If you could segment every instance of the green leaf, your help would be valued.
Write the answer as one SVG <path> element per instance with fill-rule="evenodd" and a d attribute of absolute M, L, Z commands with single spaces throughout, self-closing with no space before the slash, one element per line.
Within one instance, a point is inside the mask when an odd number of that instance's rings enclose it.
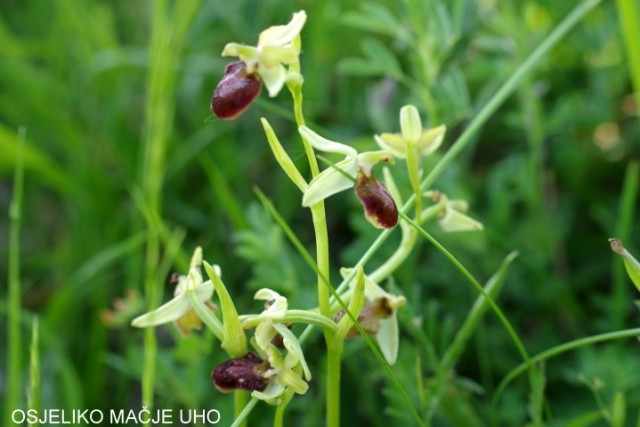
<path fill-rule="evenodd" d="M 383 71 L 374 67 L 369 61 L 359 57 L 348 57 L 343 59 L 338 63 L 337 68 L 338 72 L 342 74 L 363 77 L 371 77 L 383 75 Z"/>
<path fill-rule="evenodd" d="M 402 75 L 399 63 L 395 55 L 388 47 L 378 40 L 373 38 L 367 38 L 362 43 L 362 49 L 365 55 L 369 60 L 369 62 L 373 68 L 380 70 L 385 74 L 399 79 Z"/>

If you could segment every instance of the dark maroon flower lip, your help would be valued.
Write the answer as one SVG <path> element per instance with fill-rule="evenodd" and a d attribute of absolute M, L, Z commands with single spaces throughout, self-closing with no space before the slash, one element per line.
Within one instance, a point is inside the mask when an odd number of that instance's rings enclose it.
<path fill-rule="evenodd" d="M 212 377 L 218 390 L 225 392 L 235 390 L 258 391 L 262 391 L 268 386 L 268 379 L 264 378 L 263 374 L 270 368 L 269 363 L 251 352 L 248 352 L 245 356 L 238 358 L 228 360 L 222 363 L 215 368 L 212 373 Z"/>
<path fill-rule="evenodd" d="M 378 181 L 372 176 L 368 176 L 361 172 L 358 177 L 355 187 L 355 191 L 365 210 L 365 217 L 371 224 L 378 228 L 393 228 L 397 223 L 399 213 L 395 202 L 387 190 L 382 183 Z"/>
<path fill-rule="evenodd" d="M 224 76 L 218 84 L 213 94 L 211 102 L 211 110 L 219 119 L 228 120 L 234 119 L 242 114 L 249 107 L 259 94 L 261 90 L 262 83 L 259 77 L 256 73 L 247 73 L 246 68 L 246 64 L 242 61 L 237 61 L 227 65 Z"/>

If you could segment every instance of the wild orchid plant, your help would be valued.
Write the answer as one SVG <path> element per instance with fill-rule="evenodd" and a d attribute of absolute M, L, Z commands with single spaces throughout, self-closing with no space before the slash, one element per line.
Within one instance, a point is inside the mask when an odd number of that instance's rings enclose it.
<path fill-rule="evenodd" d="M 482 225 L 465 214 L 467 203 L 461 200 L 450 200 L 446 195 L 436 191 L 422 192 L 419 184 L 423 171 L 423 158 L 433 153 L 444 142 L 445 125 L 423 129 L 417 108 L 408 104 L 400 110 L 400 133 L 385 133 L 371 137 L 379 149 L 361 152 L 346 144 L 326 139 L 305 125 L 302 109 L 303 76 L 300 72 L 301 32 L 306 20 L 305 11 L 298 11 L 287 25 L 270 27 L 260 34 L 257 47 L 231 43 L 223 49 L 222 56 L 239 57 L 239 61 L 229 64 L 212 97 L 211 109 L 219 119 L 233 119 L 243 113 L 258 95 L 264 83 L 270 97 L 276 97 L 285 85 L 292 95 L 296 123 L 310 165 L 311 177 L 306 179 L 294 164 L 266 119 L 261 119 L 267 138 L 278 163 L 301 192 L 301 206 L 310 209 L 315 233 L 318 306 L 310 309 L 290 308 L 286 297 L 270 289 L 259 289 L 254 299 L 265 301 L 263 310 L 258 314 L 239 315 L 221 277 L 221 268 L 203 261 L 201 248 L 196 248 L 187 274 L 178 277 L 173 299 L 156 309 L 133 320 L 133 327 L 149 327 L 173 321 L 183 335 L 204 325 L 219 339 L 230 359 L 213 369 L 212 378 L 217 389 L 224 392 L 235 390 L 237 423 L 241 423 L 248 412 L 245 407 L 247 392 L 251 392 L 252 402 L 263 401 L 277 406 L 274 425 L 282 425 L 284 410 L 295 394 L 306 394 L 313 373 L 305 360 L 304 343 L 292 330 L 292 324 L 300 323 L 323 330 L 327 352 L 326 395 L 326 426 L 338 426 L 340 419 L 339 403 L 341 358 L 345 340 L 365 334 L 375 337 L 381 353 L 389 364 L 396 362 L 399 346 L 399 328 L 395 313 L 406 304 L 405 297 L 386 292 L 379 284 L 400 266 L 415 246 L 417 232 L 409 223 L 419 224 L 437 219 L 444 230 L 450 232 L 482 229 Z M 365 217 L 374 227 L 388 229 L 399 226 L 403 238 L 395 252 L 386 262 L 367 275 L 361 267 L 339 269 L 344 281 L 336 289 L 330 284 L 329 239 L 324 202 L 329 196 L 352 187 L 363 206 Z M 414 219 L 405 222 L 398 207 L 402 202 L 402 191 L 394 181 L 391 166 L 397 167 L 401 160 L 405 162 L 411 185 L 410 193 L 416 196 Z M 342 160 L 332 163 L 316 152 L 344 155 Z M 385 163 L 383 184 L 373 172 L 379 163 Z M 318 159 L 327 165 L 320 171 Z M 211 300 L 217 294 L 218 306 Z M 202 276 L 203 266 L 208 279 Z"/>

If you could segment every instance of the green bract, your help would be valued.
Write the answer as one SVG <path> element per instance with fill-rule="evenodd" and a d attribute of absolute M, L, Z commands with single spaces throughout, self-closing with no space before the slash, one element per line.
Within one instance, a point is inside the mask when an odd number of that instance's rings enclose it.
<path fill-rule="evenodd" d="M 396 311 L 406 304 L 406 298 L 403 296 L 397 296 L 386 292 L 373 280 L 365 274 L 364 279 L 364 296 L 367 301 L 374 301 L 380 298 L 386 299 L 386 303 L 392 311 L 391 315 L 385 318 L 378 319 L 379 325 L 377 330 L 374 334 L 377 340 L 383 355 L 389 364 L 394 364 L 397 358 L 399 343 L 399 332 Z M 340 272 L 344 279 L 351 273 L 352 268 L 342 268 Z M 349 284 L 353 291 L 358 282 L 353 281 Z"/>

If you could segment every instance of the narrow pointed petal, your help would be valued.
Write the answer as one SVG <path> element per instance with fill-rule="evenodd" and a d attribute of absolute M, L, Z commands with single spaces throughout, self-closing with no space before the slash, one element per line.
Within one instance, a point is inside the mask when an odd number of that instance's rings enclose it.
<path fill-rule="evenodd" d="M 181 317 L 189 310 L 190 306 L 189 302 L 185 294 L 181 294 L 151 312 L 139 316 L 132 320 L 132 326 L 141 328 L 144 327 L 153 326 L 174 321 Z"/>
<path fill-rule="evenodd" d="M 333 153 L 338 153 L 347 156 L 355 157 L 358 153 L 354 148 L 344 144 L 326 139 L 305 126 L 300 126 L 299 129 L 300 134 L 315 148 L 321 151 Z"/>

